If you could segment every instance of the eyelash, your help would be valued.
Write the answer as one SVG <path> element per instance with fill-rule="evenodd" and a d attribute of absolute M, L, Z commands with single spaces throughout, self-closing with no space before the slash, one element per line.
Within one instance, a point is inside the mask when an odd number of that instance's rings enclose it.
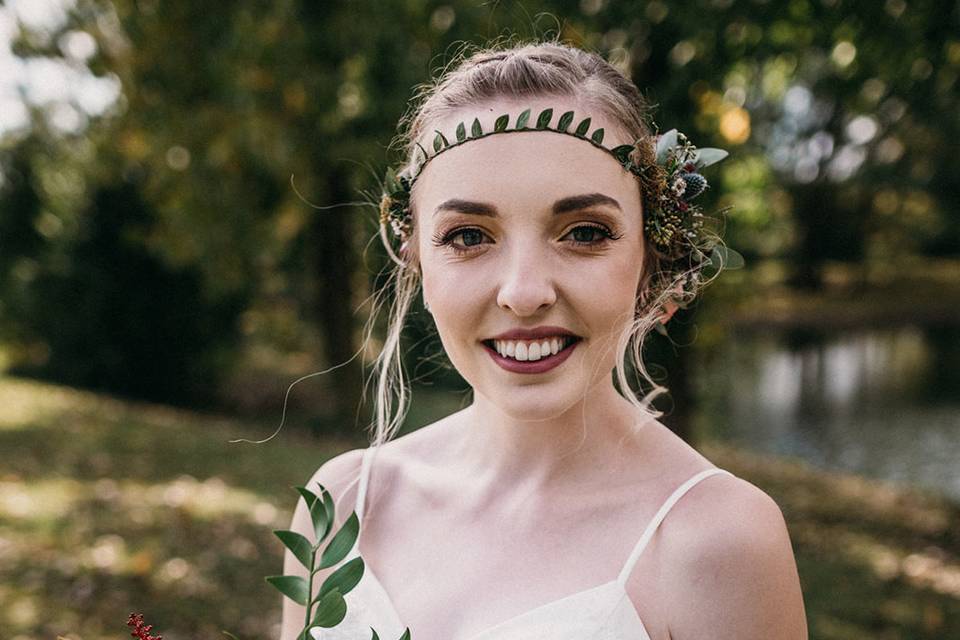
<path fill-rule="evenodd" d="M 438 246 L 448 245 L 456 254 L 461 255 L 469 253 L 480 246 L 479 244 L 462 247 L 457 245 L 452 242 L 453 238 L 467 231 L 477 231 L 483 234 L 483 231 L 474 227 L 460 227 L 452 230 L 446 233 L 438 233 L 433 236 L 433 245 Z M 582 224 L 573 228 L 565 235 L 569 235 L 578 229 L 586 228 L 593 229 L 602 234 L 603 238 L 595 242 L 573 241 L 573 244 L 577 246 L 596 246 L 603 243 L 620 239 L 623 234 L 616 234 L 605 227 L 597 224 Z"/>

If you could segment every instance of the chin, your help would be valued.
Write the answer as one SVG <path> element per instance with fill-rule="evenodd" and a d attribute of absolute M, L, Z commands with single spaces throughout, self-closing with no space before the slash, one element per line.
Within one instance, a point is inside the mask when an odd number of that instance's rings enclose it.
<path fill-rule="evenodd" d="M 516 386 L 507 389 L 491 390 L 487 392 L 481 392 L 487 402 L 497 407 L 501 413 L 513 420 L 520 421 L 542 421 L 556 419 L 576 406 L 582 400 L 584 385 L 564 385 L 549 389 L 542 385 Z"/>

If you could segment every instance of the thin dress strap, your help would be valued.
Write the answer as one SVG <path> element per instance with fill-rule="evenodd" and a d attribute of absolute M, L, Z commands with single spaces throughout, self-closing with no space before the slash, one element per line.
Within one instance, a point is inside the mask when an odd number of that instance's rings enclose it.
<path fill-rule="evenodd" d="M 718 473 L 724 473 L 733 476 L 729 471 L 718 468 L 710 468 L 697 473 L 679 486 L 666 500 L 650 521 L 621 571 L 617 581 L 624 586 L 640 556 L 660 524 L 675 503 L 689 490 L 699 482 L 705 478 Z"/>
<path fill-rule="evenodd" d="M 366 494 L 369 482 L 370 470 L 372 464 L 375 447 L 369 447 L 362 453 L 362 461 L 355 510 L 359 521 L 362 523 L 364 511 Z"/>

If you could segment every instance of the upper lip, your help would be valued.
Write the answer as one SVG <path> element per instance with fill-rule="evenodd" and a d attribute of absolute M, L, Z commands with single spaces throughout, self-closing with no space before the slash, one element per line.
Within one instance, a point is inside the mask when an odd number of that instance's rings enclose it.
<path fill-rule="evenodd" d="M 491 340 L 529 340 L 557 336 L 563 336 L 580 337 L 561 327 L 553 326 L 539 326 L 532 328 L 518 328 L 510 330 L 489 338 Z"/>

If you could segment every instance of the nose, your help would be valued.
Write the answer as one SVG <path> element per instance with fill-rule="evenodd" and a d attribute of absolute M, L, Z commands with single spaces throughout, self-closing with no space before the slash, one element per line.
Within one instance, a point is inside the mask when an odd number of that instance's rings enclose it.
<path fill-rule="evenodd" d="M 547 309 L 556 302 L 557 295 L 549 259 L 528 244 L 518 244 L 503 257 L 504 262 L 499 275 L 500 284 L 496 301 L 500 307 L 511 311 L 521 317 L 531 316 L 542 310 Z"/>

